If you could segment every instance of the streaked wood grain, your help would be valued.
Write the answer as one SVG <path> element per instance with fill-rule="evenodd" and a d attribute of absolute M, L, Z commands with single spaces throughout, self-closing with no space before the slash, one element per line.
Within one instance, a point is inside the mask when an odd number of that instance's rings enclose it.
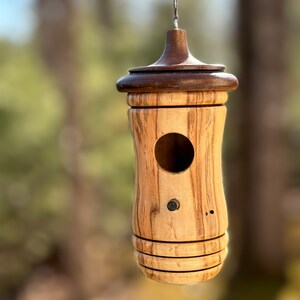
<path fill-rule="evenodd" d="M 189 242 L 206 240 L 218 237 L 225 234 L 228 225 L 227 212 L 223 188 L 221 162 L 221 148 L 226 111 L 224 106 L 217 107 L 173 108 L 131 109 L 129 113 L 130 121 L 135 144 L 136 160 L 136 172 L 135 201 L 133 209 L 133 231 L 136 236 L 150 240 L 172 242 Z M 160 168 L 155 160 L 154 149 L 156 141 L 165 134 L 173 132 L 180 133 L 188 138 L 194 146 L 195 154 L 193 163 L 186 171 L 179 173 L 170 173 Z M 174 198 L 180 200 L 180 209 L 171 213 L 167 208 L 168 201 Z M 215 214 L 210 214 L 211 210 Z"/>
<path fill-rule="evenodd" d="M 226 108 L 223 104 L 227 101 L 227 94 L 223 92 L 209 92 L 191 93 L 184 92 L 180 93 L 145 93 L 128 95 L 128 103 L 135 107 L 129 110 L 129 116 L 136 155 L 136 170 L 135 199 L 133 207 L 133 243 L 136 249 L 135 256 L 140 269 L 150 278 L 162 282 L 177 284 L 191 284 L 211 279 L 219 272 L 227 255 L 228 236 L 227 231 L 228 224 L 226 203 L 223 188 L 222 176 L 221 153 L 224 125 L 226 116 Z M 155 145 L 160 138 L 169 133 L 177 133 L 184 136 L 192 143 L 194 150 L 194 158 L 191 164 L 186 170 L 176 173 L 169 172 L 162 168 L 158 163 L 155 156 Z M 168 211 L 167 204 L 172 199 L 177 199 L 180 204 L 179 210 Z"/>
<path fill-rule="evenodd" d="M 228 243 L 228 233 L 218 238 L 210 240 L 197 242 L 185 243 L 180 243 L 156 242 L 142 239 L 135 236 L 132 237 L 133 244 L 136 250 L 142 253 L 153 255 L 169 257 L 190 257 L 206 255 L 218 252 L 226 248 Z"/>
<path fill-rule="evenodd" d="M 228 253 L 227 248 L 218 252 L 210 255 L 197 257 L 177 258 L 161 257 L 145 254 L 135 251 L 135 258 L 138 264 L 142 266 L 157 270 L 164 271 L 174 271 L 178 272 L 197 271 L 201 270 L 215 267 L 223 263 Z"/>
<path fill-rule="evenodd" d="M 158 271 L 146 268 L 139 265 L 140 270 L 149 278 L 156 281 L 164 283 L 182 285 L 188 285 L 195 284 L 212 279 L 213 278 L 219 273 L 222 267 L 222 265 L 206 270 L 204 270 L 196 272 L 184 272 L 180 273 L 170 272 L 166 272 Z"/>
<path fill-rule="evenodd" d="M 211 105 L 221 105 L 226 103 L 228 98 L 227 92 L 206 91 L 208 92 L 188 92 L 166 93 L 129 93 L 127 103 L 132 107 L 155 107 L 162 106 L 166 107 L 175 106 L 188 106 Z"/>

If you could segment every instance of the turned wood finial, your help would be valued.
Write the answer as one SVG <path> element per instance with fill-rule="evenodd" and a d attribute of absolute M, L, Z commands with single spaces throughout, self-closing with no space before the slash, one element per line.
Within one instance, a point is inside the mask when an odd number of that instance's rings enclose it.
<path fill-rule="evenodd" d="M 225 66 L 218 64 L 207 64 L 195 58 L 191 53 L 188 46 L 187 39 L 186 31 L 181 29 L 174 29 L 168 31 L 166 37 L 165 49 L 162 55 L 158 61 L 148 66 L 135 68 L 130 70 L 130 72 L 140 72 L 163 71 L 197 71 L 216 71 L 216 72 L 225 70 Z"/>
<path fill-rule="evenodd" d="M 186 30 L 175 29 L 167 32 L 166 43 L 164 51 L 162 55 L 158 61 L 150 66 L 163 67 L 186 67 L 188 66 L 199 69 L 203 66 L 207 66 L 207 65 L 194 57 L 190 52 L 188 46 L 187 41 Z M 214 65 L 213 69 L 218 70 L 216 69 L 224 70 L 224 66 L 218 66 Z"/>

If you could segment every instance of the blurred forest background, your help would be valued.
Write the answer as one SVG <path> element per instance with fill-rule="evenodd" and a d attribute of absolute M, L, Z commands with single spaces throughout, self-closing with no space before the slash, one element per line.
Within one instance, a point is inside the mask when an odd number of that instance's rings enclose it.
<path fill-rule="evenodd" d="M 180 26 L 188 31 L 189 45 L 194 56 L 208 63 L 225 63 L 229 72 L 236 74 L 240 80 L 239 91 L 231 94 L 224 146 L 224 171 L 230 218 L 231 252 L 222 274 L 210 282 L 190 287 L 175 287 L 151 282 L 139 273 L 133 260 L 131 241 L 131 209 L 134 181 L 134 159 L 133 146 L 128 126 L 125 96 L 116 92 L 115 82 L 132 67 L 153 63 L 160 55 L 164 46 L 165 32 L 172 27 L 172 0 L 92 0 L 88 1 L 56 0 L 1 0 L 0 5 L 0 240 L 0 300 L 144 300 L 161 299 L 184 300 L 259 299 L 300 300 L 300 49 L 300 2 L 295 0 L 192 0 L 180 1 Z"/>

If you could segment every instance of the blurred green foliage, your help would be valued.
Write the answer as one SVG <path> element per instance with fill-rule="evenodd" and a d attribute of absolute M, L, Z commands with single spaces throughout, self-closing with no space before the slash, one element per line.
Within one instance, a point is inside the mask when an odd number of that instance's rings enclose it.
<path fill-rule="evenodd" d="M 56 248 L 62 247 L 66 234 L 70 196 L 69 179 L 64 167 L 65 162 L 60 150 L 63 145 L 64 102 L 54 79 L 46 69 L 40 56 L 37 42 L 34 37 L 29 44 L 16 45 L 4 40 L 0 42 L 0 222 L 0 296 L 10 289 L 19 287 L 27 278 L 34 267 L 46 260 Z M 138 26 L 128 19 L 120 18 L 115 27 L 108 30 L 100 21 L 96 11 L 91 8 L 81 10 L 78 19 L 78 68 L 83 94 L 81 109 L 84 145 L 82 159 L 85 171 L 96 188 L 96 195 L 99 202 L 97 207 L 99 233 L 112 238 L 127 238 L 129 244 L 131 204 L 134 180 L 134 155 L 126 113 L 127 109 L 125 95 L 120 95 L 115 88 L 115 82 L 122 75 L 126 75 L 128 68 L 152 63 L 158 58 L 163 48 L 164 33 L 170 26 L 170 20 L 164 16 L 170 15 L 169 4 L 157 2 L 153 19 L 149 27 Z M 298 40 L 300 7 L 294 0 L 293 6 L 299 10 L 290 8 L 289 57 L 294 59 L 289 65 L 292 90 L 287 111 L 287 118 L 291 157 L 290 162 L 293 171 L 292 182 L 299 187 L 300 181 L 299 133 L 300 129 L 299 79 L 298 56 L 300 45 Z M 239 65 L 234 59 L 234 46 L 229 39 L 224 50 L 217 49 L 224 41 L 221 36 L 214 37 L 214 41 L 203 42 L 203 37 L 209 35 L 207 25 L 202 24 L 200 5 L 197 1 L 184 2 L 181 14 L 190 17 L 183 20 L 182 26 L 189 30 L 189 43 L 194 55 L 210 62 L 218 62 L 212 53 L 222 52 L 224 63 L 230 62 L 231 70 Z M 230 162 L 230 144 L 234 142 L 234 135 L 228 134 L 225 144 L 226 156 Z M 216 48 L 218 52 L 209 52 L 212 46 Z"/>
<path fill-rule="evenodd" d="M 63 228 L 62 224 L 67 201 L 66 179 L 62 171 L 57 144 L 59 129 L 62 117 L 62 102 L 53 82 L 49 77 L 37 55 L 33 46 L 29 45 L 15 46 L 5 42 L 0 42 L 0 75 L 2 79 L 0 83 L 0 128 L 1 133 L 0 146 L 1 151 L 0 160 L 0 184 L 1 188 L 0 211 L 0 238 L 1 242 L 0 261 L 0 287 L 4 288 L 15 283 L 30 271 L 31 265 L 47 256 L 50 248 L 57 240 Z"/>

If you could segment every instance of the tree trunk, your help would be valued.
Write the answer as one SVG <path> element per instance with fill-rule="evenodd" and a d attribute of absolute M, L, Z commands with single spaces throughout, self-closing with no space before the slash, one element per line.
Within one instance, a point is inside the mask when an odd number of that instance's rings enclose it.
<path fill-rule="evenodd" d="M 284 100 L 286 96 L 285 79 L 285 1 L 279 0 L 239 0 L 239 36 L 241 64 L 239 108 L 240 124 L 238 167 L 238 179 L 232 189 L 231 193 L 236 205 L 239 209 L 239 217 L 242 228 L 238 243 L 242 244 L 239 263 L 240 271 L 244 273 L 272 277 L 282 277 L 284 268 L 283 229 L 283 217 L 282 206 L 286 185 L 286 161 L 283 117 L 284 107 Z"/>
<path fill-rule="evenodd" d="M 83 137 L 80 122 L 80 102 L 82 95 L 77 68 L 76 49 L 75 37 L 76 39 L 75 24 L 76 14 L 73 0 L 39 0 L 38 5 L 39 27 L 39 40 L 42 56 L 47 66 L 54 76 L 64 99 L 65 111 L 64 124 L 60 136 L 60 143 L 65 170 L 70 180 L 71 206 L 69 235 L 66 242 L 66 258 L 70 275 L 73 280 L 75 293 L 79 299 L 86 299 L 90 293 L 87 289 L 86 262 L 85 247 L 90 236 L 93 227 L 93 223 L 95 219 L 93 215 L 94 207 L 94 201 L 90 183 L 85 175 L 80 157 Z"/>
<path fill-rule="evenodd" d="M 99 13 L 99 19 L 100 23 L 106 30 L 111 31 L 112 31 L 114 24 L 114 17 L 113 13 L 114 9 L 114 1 L 112 0 L 97 0 L 97 6 Z"/>

